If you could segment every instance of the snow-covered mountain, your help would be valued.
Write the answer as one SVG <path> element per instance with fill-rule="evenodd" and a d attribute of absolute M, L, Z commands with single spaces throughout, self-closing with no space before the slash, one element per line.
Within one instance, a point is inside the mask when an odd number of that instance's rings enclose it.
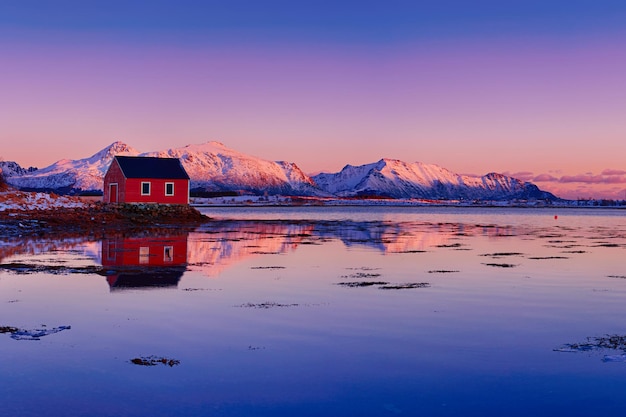
<path fill-rule="evenodd" d="M 76 160 L 61 160 L 45 168 L 24 170 L 18 164 L 3 162 L 2 168 L 8 183 L 21 189 L 54 191 L 58 193 L 74 193 L 102 190 L 104 175 L 115 155 L 166 157 L 178 157 L 190 177 L 192 190 L 215 191 L 233 191 L 253 194 L 356 197 L 377 196 L 397 198 L 507 200 L 512 199 L 557 199 L 554 195 L 540 190 L 533 184 L 495 173 L 488 174 L 482 177 L 472 177 L 455 174 L 441 167 L 417 162 L 409 164 L 398 160 L 382 159 L 375 163 L 358 166 L 347 165 L 341 172 L 330 174 L 325 173 L 310 177 L 303 173 L 295 163 L 265 160 L 230 149 L 218 142 L 210 142 L 161 151 L 141 153 L 123 142 L 115 142 L 88 158 Z"/>
<path fill-rule="evenodd" d="M 45 168 L 35 170 L 24 174 L 7 177 L 7 182 L 18 188 L 28 190 L 39 190 L 54 191 L 60 193 L 68 193 L 86 191 L 101 191 L 103 186 L 103 178 L 114 156 L 119 155 L 134 156 L 140 154 L 137 150 L 122 142 L 117 141 L 88 158 L 73 160 L 63 159 Z"/>
<path fill-rule="evenodd" d="M 320 188 L 335 195 L 347 197 L 358 196 L 380 196 L 396 198 L 456 199 L 502 200 L 509 199 L 557 199 L 553 194 L 541 190 L 533 184 L 495 173 L 491 173 L 481 177 L 473 177 L 456 174 L 442 167 L 418 162 L 408 163 L 391 159 L 382 159 L 375 163 L 358 166 L 347 165 L 338 173 L 331 174 L 323 173 L 312 177 Z"/>
<path fill-rule="evenodd" d="M 217 191 L 239 191 L 260 194 L 309 195 L 327 195 L 316 187 L 313 181 L 298 168 L 296 164 L 282 161 L 276 162 L 264 160 L 235 151 L 218 142 L 210 142 L 162 151 L 141 153 L 123 142 L 115 142 L 88 158 L 77 160 L 61 160 L 45 168 L 17 175 L 5 176 L 10 184 L 21 189 L 54 191 L 60 193 L 76 193 L 88 191 L 101 191 L 103 186 L 103 178 L 115 155 L 170 157 L 179 158 L 190 177 L 192 190 Z"/>
<path fill-rule="evenodd" d="M 190 145 L 180 148 L 157 152 L 149 152 L 141 155 L 146 156 L 179 158 L 183 166 L 191 178 L 191 189 L 209 191 L 243 191 L 257 194 L 261 193 L 291 195 L 320 195 L 324 194 L 317 188 L 311 178 L 303 173 L 294 163 L 279 161 L 269 161 L 244 154 L 228 148 L 221 143 L 215 141 L 196 145 Z"/>
<path fill-rule="evenodd" d="M 38 169 L 34 167 L 30 167 L 27 169 L 22 167 L 17 163 L 13 161 L 0 161 L 0 170 L 5 178 L 24 175 L 33 172 Z"/>

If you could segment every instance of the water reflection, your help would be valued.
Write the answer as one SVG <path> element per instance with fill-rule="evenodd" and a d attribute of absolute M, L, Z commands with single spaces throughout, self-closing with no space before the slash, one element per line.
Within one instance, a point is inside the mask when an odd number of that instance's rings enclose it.
<path fill-rule="evenodd" d="M 187 263 L 187 251 L 188 233 L 178 234 L 179 235 L 104 238 L 101 242 L 101 263 L 105 270 L 107 282 L 112 290 L 129 288 L 176 287 L 186 269 Z"/>
<path fill-rule="evenodd" d="M 477 235 L 491 237 L 515 236 L 529 231 L 524 228 L 509 226 L 481 225 L 471 225 L 459 223 L 442 223 L 371 221 L 356 222 L 352 221 L 256 221 L 240 220 L 238 221 L 216 221 L 200 227 L 189 235 L 189 269 L 202 272 L 208 276 L 215 276 L 232 264 L 255 256 L 273 254 L 284 254 L 294 250 L 303 245 L 320 245 L 330 241 L 340 241 L 348 249 L 359 249 L 372 250 L 383 254 L 427 252 L 440 248 L 452 248 L 458 250 L 467 250 L 462 240 Z"/>
<path fill-rule="evenodd" d="M 329 241 L 340 241 L 347 250 L 356 249 L 370 250 L 384 254 L 418 253 L 445 249 L 461 251 L 478 249 L 465 243 L 475 237 L 482 237 L 499 242 L 504 238 L 516 238 L 518 242 L 540 240 L 544 249 L 541 253 L 518 254 L 532 260 L 568 258 L 562 255 L 582 254 L 595 247 L 624 247 L 625 233 L 619 229 L 592 227 L 586 230 L 556 225 L 552 227 L 532 227 L 527 225 L 507 226 L 487 224 L 371 221 L 290 221 L 270 220 L 264 221 L 236 220 L 232 221 L 214 221 L 191 231 L 167 229 L 130 236 L 107 236 L 95 242 L 86 237 L 25 239 L 0 242 L 0 267 L 18 273 L 46 272 L 55 273 L 99 273 L 106 276 L 110 288 L 176 287 L 185 270 L 198 271 L 213 278 L 232 265 L 260 255 L 287 254 L 304 245 L 321 245 Z M 66 259 L 46 256 L 51 253 L 63 253 Z M 546 256 L 553 248 L 562 250 Z"/>
<path fill-rule="evenodd" d="M 388 220 L 346 221 L 323 220 L 215 221 L 191 231 L 164 229 L 158 232 L 128 235 L 0 241 L 0 345 L 5 359 L 0 367 L 3 390 L 0 396 L 7 415 L 35 415 L 45 408 L 49 416 L 84 415 L 105 416 L 234 415 L 344 415 L 377 416 L 393 413 L 451 416 L 460 415 L 621 415 L 626 407 L 623 397 L 624 351 L 626 282 L 623 257 L 626 246 L 626 222 L 615 217 L 573 222 L 561 215 L 558 222 L 534 222 L 536 216 L 513 218 L 509 224 L 494 224 L 491 212 L 480 218 L 458 216 L 457 221 Z M 178 290 L 144 291 L 147 287 Z"/>

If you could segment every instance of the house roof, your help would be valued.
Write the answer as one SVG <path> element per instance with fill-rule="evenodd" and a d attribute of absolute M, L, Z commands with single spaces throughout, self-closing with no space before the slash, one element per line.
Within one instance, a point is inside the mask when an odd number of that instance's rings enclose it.
<path fill-rule="evenodd" d="M 123 156 L 114 156 L 126 178 L 145 178 L 168 179 L 190 179 L 178 158 L 137 157 Z"/>

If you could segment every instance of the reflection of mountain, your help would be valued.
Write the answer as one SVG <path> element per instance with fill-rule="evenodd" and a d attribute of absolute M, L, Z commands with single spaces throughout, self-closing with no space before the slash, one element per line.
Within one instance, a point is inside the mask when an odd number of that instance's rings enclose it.
<path fill-rule="evenodd" d="M 37 255 L 52 252 L 70 251 L 71 250 L 75 251 L 79 246 L 84 250 L 78 249 L 79 253 L 92 251 L 93 244 L 98 242 L 89 242 L 86 237 L 66 237 L 61 239 L 47 238 L 37 238 L 13 239 L 6 241 L 0 241 L 0 262 L 5 262 L 5 258 L 11 258 L 22 255 Z"/>
<path fill-rule="evenodd" d="M 412 229 L 416 226 L 405 223 L 375 222 L 344 222 L 324 223 L 315 228 L 315 234 L 322 238 L 333 239 L 340 239 L 347 247 L 363 246 L 373 248 L 385 253 L 416 251 L 421 251 L 437 245 L 445 244 L 450 238 L 450 234 L 444 233 L 417 233 Z"/>
<path fill-rule="evenodd" d="M 245 221 L 212 221 L 189 235 L 188 254 L 189 269 L 199 271 L 209 276 L 215 276 L 230 265 L 251 257 L 268 254 L 279 254 L 294 250 L 300 245 L 321 244 L 325 241 L 339 239 L 348 247 L 368 247 L 385 253 L 419 251 L 447 243 L 455 232 L 438 225 L 418 225 L 411 223 L 335 221 L 290 222 L 286 221 Z"/>
<path fill-rule="evenodd" d="M 106 271 L 107 281 L 111 289 L 153 287 L 161 287 L 176 286 L 186 269 L 187 261 L 187 234 L 180 235 L 140 237 L 124 237 L 102 239 L 101 262 Z"/>
<path fill-rule="evenodd" d="M 292 223 L 248 221 L 221 221 L 210 223 L 189 235 L 189 269 L 201 271 L 206 275 L 215 276 L 228 266 L 249 257 L 264 254 L 279 254 L 293 250 L 310 236 L 314 227 L 314 223 Z"/>
<path fill-rule="evenodd" d="M 92 269 L 94 257 L 103 267 L 85 271 L 105 274 L 111 288 L 128 288 L 168 286 L 176 286 L 186 270 L 199 271 L 208 276 L 217 276 L 224 269 L 236 263 L 262 255 L 277 255 L 286 253 L 304 245 L 320 245 L 331 240 L 338 240 L 348 247 L 369 249 L 383 253 L 394 253 L 428 251 L 458 243 L 458 239 L 464 236 L 495 236 L 538 233 L 539 229 L 529 229 L 525 227 L 501 227 L 470 224 L 377 221 L 367 222 L 343 221 L 282 221 L 278 220 L 258 221 L 237 220 L 233 221 L 212 221 L 189 233 L 165 228 L 160 236 L 109 237 L 102 240 L 97 247 L 82 238 L 18 240 L 0 242 L 0 268 L 39 271 L 49 270 L 58 274 L 59 264 L 50 265 L 49 256 L 40 257 L 50 251 L 59 254 L 56 262 L 62 263 L 63 269 L 69 273 L 77 267 L 84 267 L 87 259 Z"/>

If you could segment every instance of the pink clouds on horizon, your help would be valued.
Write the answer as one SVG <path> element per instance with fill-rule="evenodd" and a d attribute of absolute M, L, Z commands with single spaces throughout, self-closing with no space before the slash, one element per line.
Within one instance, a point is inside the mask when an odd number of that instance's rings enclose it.
<path fill-rule="evenodd" d="M 626 170 L 607 169 L 602 171 L 601 175 L 626 175 Z"/>
<path fill-rule="evenodd" d="M 541 174 L 534 177 L 531 181 L 538 182 L 547 182 L 570 183 L 601 184 L 617 184 L 626 183 L 626 172 L 619 170 L 604 170 L 601 174 L 597 175 L 589 173 L 574 175 L 564 175 L 560 177 L 556 177 L 549 174 Z"/>
<path fill-rule="evenodd" d="M 511 173 L 505 172 L 504 174 L 521 180 L 536 183 L 540 188 L 553 193 L 559 197 L 568 199 L 589 198 L 602 198 L 620 200 L 626 199 L 626 187 L 614 186 L 617 184 L 626 184 L 626 171 L 615 169 L 605 169 L 599 174 L 588 173 L 572 175 L 563 175 L 558 177 L 551 174 L 545 173 L 537 175 L 527 171 L 515 173 Z"/>

